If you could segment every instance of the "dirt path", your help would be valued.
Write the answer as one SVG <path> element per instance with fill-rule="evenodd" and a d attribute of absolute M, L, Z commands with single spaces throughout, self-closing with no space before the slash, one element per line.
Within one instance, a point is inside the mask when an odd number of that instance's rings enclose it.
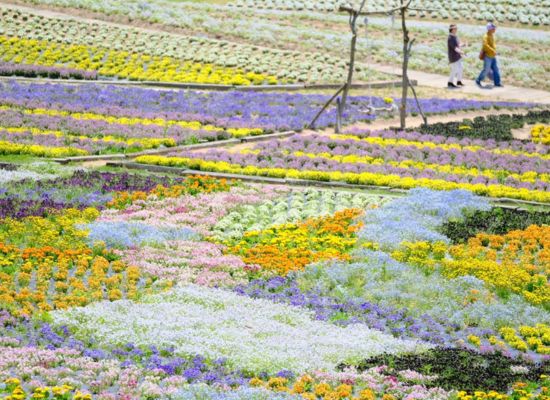
<path fill-rule="evenodd" d="M 463 80 L 466 86 L 459 89 L 451 89 L 451 90 L 464 93 L 469 93 L 489 97 L 493 100 L 533 102 L 550 105 L 550 92 L 534 89 L 511 86 L 506 85 L 505 79 L 503 88 L 479 88 L 473 80 Z M 408 71 L 409 79 L 418 81 L 418 86 L 425 86 L 439 88 L 444 88 L 447 84 L 448 77 L 442 75 L 417 71 Z M 374 64 L 369 64 L 369 67 L 379 72 L 383 72 L 393 74 L 400 74 L 400 68 L 386 65 Z"/>

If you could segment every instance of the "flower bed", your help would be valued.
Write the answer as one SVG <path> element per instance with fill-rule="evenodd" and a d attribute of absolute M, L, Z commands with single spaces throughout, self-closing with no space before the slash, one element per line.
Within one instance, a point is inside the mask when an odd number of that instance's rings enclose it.
<path fill-rule="evenodd" d="M 365 132 L 364 136 L 336 135 L 329 137 L 319 135 L 299 136 L 260 143 L 250 149 L 237 152 L 218 150 L 196 153 L 190 151 L 173 153 L 167 156 L 139 156 L 136 161 L 144 163 L 185 167 L 191 169 L 252 175 L 344 182 L 403 188 L 408 188 L 421 186 L 439 189 L 465 188 L 479 194 L 495 197 L 505 197 L 546 202 L 550 200 L 548 194 L 550 179 L 548 173 L 550 166 L 546 149 L 539 150 L 533 145 L 515 141 L 508 143 L 465 139 L 460 142 L 453 138 L 397 132 Z"/>
<path fill-rule="evenodd" d="M 543 8 L 543 4 L 529 2 L 515 3 L 511 1 L 500 2 L 496 1 L 490 1 L 477 8 L 475 2 L 468 0 L 459 0 L 449 4 L 440 0 L 428 2 L 423 1 L 417 3 L 418 8 L 426 8 L 431 11 L 422 11 L 412 10 L 407 13 L 410 18 L 422 18 L 464 20 L 476 19 L 482 21 L 487 20 L 506 21 L 510 23 L 518 22 L 525 25 L 550 25 L 550 14 Z M 361 1 L 319 0 L 303 0 L 299 1 L 277 0 L 235 0 L 229 4 L 235 7 L 250 7 L 287 10 L 331 12 L 335 12 L 340 4 L 353 3 L 357 8 Z M 365 6 L 365 11 L 379 11 L 388 9 L 388 4 L 383 1 L 374 1 Z M 475 9 L 476 15 L 471 14 Z"/>
<path fill-rule="evenodd" d="M 73 172 L 71 168 L 60 177 L 43 175 L 41 180 L 37 181 L 34 175 L 28 176 L 19 174 L 20 179 L 5 186 L 0 194 L 0 218 L 10 217 L 17 219 L 33 215 L 44 217 L 56 210 L 61 210 L 69 208 L 82 209 L 89 207 L 94 207 L 101 209 L 115 197 L 113 206 L 121 202 L 126 202 L 125 197 L 132 193 L 150 192 L 158 186 L 168 186 L 176 183 L 177 179 L 164 177 L 131 175 L 127 173 L 122 174 L 79 171 Z M 37 163 L 33 170 L 40 169 L 44 174 L 49 170 L 41 163 Z M 53 168 L 52 173 L 58 168 Z"/>
<path fill-rule="evenodd" d="M 0 56 L 3 60 L 13 64 L 20 59 L 24 59 L 28 63 L 39 67 L 57 65 L 80 70 L 90 70 L 96 75 L 112 78 L 132 80 L 171 82 L 188 82 L 206 84 L 246 85 L 268 83 L 277 83 L 277 79 L 272 76 L 250 72 L 246 72 L 241 69 L 223 67 L 210 64 L 201 64 L 169 57 L 143 55 L 139 53 L 113 50 L 106 47 L 96 46 L 60 44 L 52 41 L 40 40 L 6 36 L 0 36 Z"/>
<path fill-rule="evenodd" d="M 168 3 L 164 0 L 150 0 L 147 6 L 139 7 L 134 4 L 119 0 L 110 2 L 108 6 L 86 0 L 25 0 L 30 4 L 38 4 L 69 8 L 68 13 L 75 9 L 93 11 L 96 18 L 131 23 L 138 20 L 142 23 L 160 25 L 168 31 L 192 32 L 196 35 L 229 38 L 235 42 L 244 42 L 268 48 L 285 48 L 295 61 L 287 63 L 285 59 L 271 52 L 264 58 L 260 55 L 246 58 L 259 68 L 268 66 L 286 71 L 310 82 L 332 81 L 343 82 L 341 70 L 334 70 L 332 66 L 339 64 L 342 68 L 348 57 L 340 50 L 349 46 L 349 26 L 346 16 L 341 14 L 259 9 L 256 13 L 223 4 L 196 2 Z M 545 55 L 535 49 L 547 47 L 550 42 L 550 35 L 542 29 L 508 28 L 500 25 L 498 39 L 501 68 L 506 71 L 506 81 L 515 86 L 549 90 Z M 391 76 L 382 76 L 368 69 L 368 63 L 373 62 L 398 67 L 400 62 L 399 54 L 402 48 L 402 34 L 399 24 L 394 24 L 389 17 L 370 17 L 368 35 L 360 34 L 358 38 L 356 62 L 366 60 L 358 74 L 361 80 L 388 80 L 396 78 Z M 414 57 L 409 60 L 411 69 L 447 75 L 446 40 L 449 22 L 444 20 L 440 22 L 431 21 L 427 14 L 421 21 L 409 18 L 408 24 L 415 32 L 416 41 Z M 491 16 L 479 11 L 479 5 L 475 2 L 459 5 L 455 2 L 454 6 L 445 3 L 441 11 L 450 12 L 449 19 L 460 20 L 463 14 L 470 18 L 469 25 L 463 25 L 460 36 L 464 42 L 474 44 L 472 52 L 480 45 L 487 20 L 505 21 L 507 17 L 500 11 Z M 524 9 L 523 14 L 533 17 L 536 13 L 531 10 L 545 10 L 544 2 L 508 2 L 513 8 L 499 3 L 496 8 Z M 476 57 L 465 57 L 464 64 L 466 77 L 479 73 L 479 63 Z M 387 8 L 388 3 L 369 2 L 365 5 L 374 7 L 378 10 Z M 304 62 L 302 58 L 304 53 L 316 54 Z M 176 47 L 167 47 L 166 52 L 180 51 L 176 42 Z M 224 58 L 238 62 L 232 54 L 224 54 Z M 196 57 L 205 57 L 204 52 L 199 52 Z M 240 48 L 240 54 L 249 54 Z M 218 54 L 220 49 L 216 48 L 214 54 Z M 524 46 L 527 40 L 531 46 Z M 326 64 L 331 64 L 331 72 Z"/>
<path fill-rule="evenodd" d="M 174 35 L 165 33 L 151 33 L 136 29 L 104 24 L 99 31 L 97 25 L 72 19 L 60 19 L 2 7 L 3 38 L 0 42 L 4 61 L 17 61 L 16 53 L 23 51 L 28 62 L 50 65 L 62 60 L 55 57 L 57 49 L 71 56 L 65 62 L 70 66 L 98 71 L 100 75 L 125 79 L 229 84 L 242 85 L 284 82 L 305 81 L 314 74 L 318 81 L 318 71 L 326 71 L 323 77 L 331 81 L 344 76 L 345 63 L 333 57 L 324 57 L 320 59 L 314 54 L 266 49 L 224 41 L 191 36 Z M 36 50 L 47 50 L 47 57 Z M 131 53 L 125 50 L 129 48 L 134 49 Z M 330 64 L 328 71 L 325 62 Z M 364 77 L 368 76 L 363 68 Z"/>
<path fill-rule="evenodd" d="M 275 373 L 283 368 L 299 373 L 314 369 L 332 370 L 341 361 L 358 361 L 359 357 L 387 352 L 418 351 L 427 348 L 416 342 L 398 340 L 360 325 L 341 328 L 330 324 L 314 320 L 309 313 L 289 306 L 279 305 L 263 300 L 254 300 L 217 289 L 188 286 L 167 293 L 144 298 L 139 302 L 97 303 L 85 308 L 74 308 L 65 312 L 52 312 L 54 323 L 75 329 L 79 338 L 90 337 L 105 345 L 121 345 L 121 340 L 135 342 L 140 345 L 174 346 L 176 355 L 184 356 L 198 352 L 212 359 L 226 357 L 232 367 L 255 373 L 264 372 Z M 304 356 L 310 348 L 316 348 L 315 353 Z M 138 332 L 130 327 L 135 324 L 141 327 Z"/>
<path fill-rule="evenodd" d="M 43 208 L 42 215 L 0 219 L 0 295 L 2 300 L 0 319 L 0 393 L 13 396 L 59 393 L 70 399 L 160 398 L 191 399 L 366 399 L 404 400 L 416 395 L 435 400 L 450 400 L 460 395 L 459 390 L 496 390 L 504 394 L 519 378 L 536 393 L 547 383 L 539 377 L 548 361 L 548 309 L 512 291 L 504 297 L 490 281 L 472 271 L 457 276 L 433 270 L 444 252 L 482 256 L 485 237 L 507 263 L 521 267 L 521 258 L 530 254 L 533 272 L 545 269 L 545 228 L 541 226 L 505 234 L 506 245 L 497 237 L 483 233 L 450 251 L 444 226 L 474 212 L 491 212 L 489 202 L 465 191 L 439 192 L 416 188 L 406 197 L 393 199 L 367 193 L 254 185 L 201 177 L 179 178 L 77 171 L 72 176 L 40 181 L 32 191 L 32 181 L 9 182 L 6 194 L 28 202 L 42 192 L 67 203 L 54 210 Z M 469 359 L 477 367 L 464 372 Z M 521 248 L 511 249 L 521 235 Z M 66 207 L 79 204 L 82 211 Z"/>
<path fill-rule="evenodd" d="M 75 86 L 58 84 L 47 85 L 23 84 L 9 82 L 0 84 L 1 99 L 0 104 L 0 154 L 20 154 L 47 157 L 63 157 L 95 154 L 130 153 L 143 150 L 183 145 L 263 134 L 290 129 L 300 130 L 306 127 L 327 97 L 323 95 L 233 92 L 160 91 L 149 89 L 121 88 L 92 85 Z M 468 101 L 453 103 L 444 100 L 428 99 L 424 101 L 427 112 L 451 112 L 455 110 L 493 107 L 530 107 L 532 104 Z M 365 114 L 360 110 L 367 98 L 351 97 L 351 109 L 346 114 L 346 121 L 351 122 L 373 119 L 372 115 Z M 335 119 L 332 108 L 318 123 L 318 127 L 331 125 Z"/>
<path fill-rule="evenodd" d="M 521 128 L 526 124 L 532 124 L 550 121 L 550 110 L 543 110 L 541 111 L 531 111 L 524 115 L 519 114 L 491 116 L 487 117 L 477 117 L 472 120 L 464 120 L 461 122 L 438 123 L 420 127 L 419 130 L 423 133 L 452 137 L 467 138 L 493 139 L 499 141 L 513 141 L 512 129 L 517 129 Z M 531 132 L 537 132 L 533 137 L 533 141 L 542 143 L 545 139 L 544 134 L 544 129 L 539 128 Z"/>
<path fill-rule="evenodd" d="M 548 252 L 549 245 L 546 238 L 550 235 L 548 227 L 533 225 L 524 230 L 514 230 L 505 235 L 493 235 L 481 233 L 469 239 L 467 244 L 453 246 L 448 249 L 440 249 L 434 250 L 434 246 L 426 246 L 422 243 L 406 244 L 403 251 L 396 252 L 395 257 L 401 261 L 407 261 L 428 269 L 441 267 L 441 274 L 452 278 L 465 275 L 475 276 L 489 284 L 500 296 L 505 297 L 512 293 L 516 293 L 524 297 L 529 302 L 550 309 L 550 294 L 546 275 Z M 442 258 L 442 250 L 450 255 L 450 259 Z M 541 352 L 550 351 L 545 349 Z"/>
<path fill-rule="evenodd" d="M 88 71 L 75 69 L 54 67 L 18 64 L 6 62 L 0 62 L 0 75 L 5 76 L 17 76 L 30 78 L 37 77 L 41 77 L 55 79 L 66 79 L 97 80 L 97 73 L 94 71 Z"/>
<path fill-rule="evenodd" d="M 315 95 L 280 93 L 259 93 L 234 91 L 222 92 L 174 91 L 160 91 L 149 89 L 88 84 L 76 87 L 64 84 L 22 84 L 14 82 L 0 83 L 3 107 L 2 116 L 17 127 L 33 127 L 49 130 L 63 129 L 76 136 L 84 135 L 92 137 L 112 136 L 124 139 L 139 139 L 171 137 L 177 144 L 184 143 L 189 136 L 195 135 L 197 140 L 228 137 L 223 130 L 233 136 L 241 136 L 289 130 L 303 130 L 328 99 L 328 95 Z M 495 108 L 528 108 L 534 106 L 530 103 L 435 99 L 421 99 L 423 110 L 428 113 L 449 113 L 457 111 L 476 110 Z M 372 101 L 377 105 L 384 105 L 384 99 L 375 97 L 353 96 L 350 100 L 350 106 L 344 115 L 346 122 L 368 121 L 374 118 L 363 111 L 364 106 Z M 322 115 L 315 127 L 320 128 L 335 124 L 335 108 L 329 108 L 328 112 Z M 418 111 L 414 101 L 409 101 L 408 108 L 410 112 Z"/>
<path fill-rule="evenodd" d="M 531 131 L 531 135 L 533 142 L 538 143 L 545 145 L 549 145 L 550 143 L 550 126 L 546 125 L 538 124 L 537 125 L 533 127 Z"/>

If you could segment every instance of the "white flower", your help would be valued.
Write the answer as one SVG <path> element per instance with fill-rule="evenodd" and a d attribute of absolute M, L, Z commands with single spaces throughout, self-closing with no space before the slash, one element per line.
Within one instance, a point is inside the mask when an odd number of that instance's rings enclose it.
<path fill-rule="evenodd" d="M 361 325 L 341 327 L 328 323 L 314 320 L 310 312 L 300 308 L 241 296 L 229 291 L 194 286 L 178 287 L 170 292 L 145 297 L 143 303 L 124 301 L 95 303 L 85 307 L 53 312 L 52 316 L 56 324 L 64 324 L 76 330 L 77 334 L 82 337 L 92 336 L 101 345 L 115 345 L 130 342 L 140 345 L 174 346 L 177 354 L 184 355 L 200 354 L 210 358 L 226 357 L 234 367 L 258 373 L 264 371 L 273 373 L 285 368 L 298 373 L 314 369 L 333 370 L 341 362 L 358 362 L 365 358 L 386 352 L 391 353 L 406 351 L 424 350 L 429 346 L 413 341 L 403 341 Z"/>

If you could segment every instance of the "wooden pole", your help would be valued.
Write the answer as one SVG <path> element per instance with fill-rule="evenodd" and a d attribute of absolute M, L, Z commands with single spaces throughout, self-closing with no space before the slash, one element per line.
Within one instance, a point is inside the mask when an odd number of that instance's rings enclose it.
<path fill-rule="evenodd" d="M 308 126 L 309 129 L 314 129 L 314 125 L 317 120 L 320 116 L 335 98 L 344 90 L 345 85 L 344 83 L 337 91 L 325 104 L 323 107 L 317 114 Z"/>
<path fill-rule="evenodd" d="M 336 120 L 335 133 L 340 133 L 341 127 L 342 111 L 343 107 L 342 106 L 341 100 L 338 96 L 337 101 L 337 109 L 338 111 L 336 116 Z"/>
<path fill-rule="evenodd" d="M 342 98 L 337 110 L 337 118 L 341 121 L 342 114 L 346 104 L 349 91 L 351 87 L 353 77 L 357 36 L 356 21 L 359 16 L 382 15 L 393 15 L 397 12 L 400 12 L 403 32 L 403 52 L 402 75 L 402 99 L 400 109 L 400 121 L 402 130 L 406 128 L 406 111 L 407 113 L 406 103 L 408 95 L 408 88 L 410 85 L 418 105 L 419 104 L 415 91 L 408 78 L 407 72 L 410 53 L 409 39 L 409 32 L 406 25 L 406 13 L 409 9 L 412 0 L 400 0 L 400 6 L 387 10 L 364 12 L 363 10 L 366 0 L 363 0 L 358 10 L 348 6 L 340 6 L 338 11 L 349 13 L 349 23 L 352 34 L 350 57 L 350 63 L 346 82 L 323 107 L 309 125 L 309 129 L 313 129 L 315 123 L 319 117 L 342 90 L 344 91 Z M 421 110 L 424 120 L 427 120 Z M 414 9 L 417 10 L 428 10 L 426 9 Z"/>
<path fill-rule="evenodd" d="M 402 96 L 400 108 L 400 128 L 405 130 L 406 126 L 407 101 L 408 93 L 408 89 L 409 85 L 407 73 L 409 56 L 408 52 L 409 38 L 409 33 L 406 24 L 406 12 L 408 5 L 410 1 L 405 6 L 405 0 L 401 0 L 401 10 L 400 8 L 402 26 L 403 36 L 403 52 L 402 75 Z"/>
<path fill-rule="evenodd" d="M 426 115 L 424 113 L 421 106 L 417 96 L 416 91 L 414 87 L 411 83 L 407 75 L 407 81 L 410 87 L 413 94 L 418 108 L 423 120 L 425 126 L 426 125 L 428 124 Z M 412 39 L 410 42 L 407 51 L 409 57 L 410 55 L 412 46 L 415 40 L 416 39 Z"/>
<path fill-rule="evenodd" d="M 351 88 L 354 70 L 355 57 L 357 37 L 357 29 L 356 25 L 357 19 L 361 12 L 367 0 L 363 0 L 360 7 L 358 11 L 352 10 L 349 17 L 349 23 L 352 34 L 350 54 L 350 62 L 346 84 L 342 97 L 341 106 L 342 107 L 338 110 L 343 112 L 344 108 L 345 108 L 349 90 Z"/>

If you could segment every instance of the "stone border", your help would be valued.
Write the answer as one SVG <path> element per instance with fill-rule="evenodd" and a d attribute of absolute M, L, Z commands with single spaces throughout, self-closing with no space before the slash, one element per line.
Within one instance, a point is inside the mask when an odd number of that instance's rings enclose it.
<path fill-rule="evenodd" d="M 55 158 L 51 160 L 63 164 L 67 164 L 73 162 L 83 162 L 109 160 L 122 160 L 129 159 L 144 155 L 159 155 L 182 150 L 193 150 L 228 146 L 251 142 L 258 142 L 275 138 L 286 138 L 297 133 L 294 131 L 285 131 L 276 133 L 252 136 L 222 140 L 186 145 L 177 146 L 158 149 L 153 149 L 134 153 L 122 154 L 91 155 L 89 156 L 78 156 L 63 158 Z"/>
<path fill-rule="evenodd" d="M 136 163 L 137 162 L 108 162 L 106 166 L 121 168 L 141 170 L 159 173 L 170 173 L 180 175 L 203 175 L 218 178 L 233 179 L 258 183 L 307 187 L 318 187 L 349 190 L 358 190 L 356 189 L 383 192 L 380 194 L 397 197 L 408 193 L 408 190 L 404 189 L 370 185 L 352 184 L 336 181 L 321 181 L 298 179 L 274 178 L 258 176 L 222 173 L 197 170 L 192 170 L 183 168 Z M 507 198 L 495 198 L 487 197 L 488 201 L 495 205 L 513 209 L 523 209 L 528 210 L 528 207 L 539 207 L 545 209 L 550 209 L 550 203 L 543 203 L 531 201 Z"/>
<path fill-rule="evenodd" d="M 341 87 L 341 84 L 316 83 L 269 85 L 254 85 L 244 86 L 188 83 L 168 82 L 140 81 L 90 80 L 62 79 L 36 78 L 31 78 L 11 76 L 0 76 L 0 80 L 8 81 L 13 80 L 21 82 L 38 83 L 54 83 L 77 84 L 95 83 L 96 84 L 158 88 L 173 89 L 184 90 L 182 89 L 197 90 L 226 91 L 244 91 L 249 92 L 284 91 L 315 90 L 337 89 Z M 401 85 L 402 81 L 376 81 L 369 83 L 362 83 L 352 84 L 351 89 L 373 89 L 388 88 Z M 412 86 L 417 86 L 417 80 L 411 80 Z"/>

